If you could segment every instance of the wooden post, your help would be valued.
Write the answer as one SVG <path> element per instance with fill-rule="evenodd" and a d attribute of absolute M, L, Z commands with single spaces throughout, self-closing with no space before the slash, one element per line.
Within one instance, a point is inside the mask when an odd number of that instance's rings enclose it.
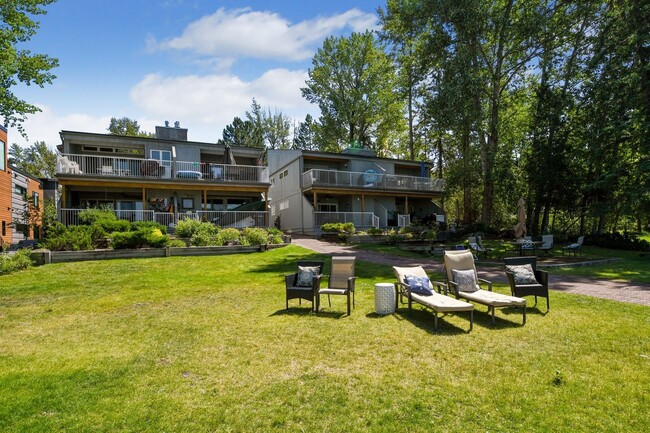
<path fill-rule="evenodd" d="M 142 188 L 142 198 L 143 210 L 147 210 L 146 195 L 146 188 Z"/>
<path fill-rule="evenodd" d="M 203 191 L 203 209 L 204 211 L 207 210 L 207 191 L 205 188 Z"/>

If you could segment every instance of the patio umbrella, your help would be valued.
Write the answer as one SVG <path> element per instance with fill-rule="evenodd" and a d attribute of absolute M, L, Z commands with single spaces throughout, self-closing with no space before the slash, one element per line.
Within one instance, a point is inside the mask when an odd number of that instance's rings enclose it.
<path fill-rule="evenodd" d="M 223 164 L 232 165 L 236 165 L 236 162 L 233 155 L 230 145 L 226 144 L 222 162 Z"/>
<path fill-rule="evenodd" d="M 526 225 L 526 216 L 525 203 L 523 197 L 518 200 L 517 223 L 514 229 L 516 238 L 521 239 L 525 237 L 527 232 Z"/>

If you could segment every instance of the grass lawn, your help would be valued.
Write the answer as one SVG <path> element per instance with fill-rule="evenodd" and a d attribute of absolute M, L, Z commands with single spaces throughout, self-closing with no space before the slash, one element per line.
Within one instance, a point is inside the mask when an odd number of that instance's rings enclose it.
<path fill-rule="evenodd" d="M 531 308 L 527 324 L 522 327 L 520 311 L 497 311 L 497 326 L 492 326 L 484 307 L 477 307 L 474 330 L 469 334 L 466 313 L 443 317 L 438 331 L 433 330 L 433 314 L 418 307 L 411 316 L 404 307 L 391 316 L 374 315 L 373 284 L 394 280 L 390 268 L 358 261 L 357 306 L 350 317 L 345 316 L 345 298 L 334 296 L 332 307 L 313 315 L 306 302 L 285 312 L 283 275 L 293 270 L 296 259 L 322 257 L 294 245 L 271 251 L 246 255 L 103 261 L 50 265 L 0 277 L 0 432 L 84 431 L 93 432 L 248 432 L 252 431 L 401 432 L 464 431 L 527 432 L 613 432 L 650 430 L 650 307 L 554 292 L 550 314 Z M 507 293 L 505 285 L 494 290 Z"/>

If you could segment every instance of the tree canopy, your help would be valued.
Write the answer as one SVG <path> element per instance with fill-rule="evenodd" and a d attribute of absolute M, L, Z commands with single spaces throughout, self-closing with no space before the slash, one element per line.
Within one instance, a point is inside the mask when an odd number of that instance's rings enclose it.
<path fill-rule="evenodd" d="M 58 66 L 58 60 L 43 54 L 35 54 L 28 50 L 20 49 L 20 45 L 29 41 L 39 27 L 38 22 L 33 20 L 33 16 L 46 14 L 44 7 L 48 5 L 55 0 L 12 0 L 0 2 L 0 115 L 5 126 L 16 127 L 21 134 L 26 137 L 23 124 L 28 114 L 39 112 L 39 108 L 23 100 L 13 93 L 12 88 L 18 84 L 30 85 L 34 84 L 43 87 L 47 84 L 51 84 L 56 77 L 50 71 Z"/>
<path fill-rule="evenodd" d="M 146 132 L 140 130 L 140 126 L 136 120 L 131 119 L 128 117 L 122 117 L 120 118 L 112 117 L 110 121 L 109 127 L 107 129 L 110 134 L 115 135 L 129 136 L 140 137 L 155 137 L 155 133 Z"/>

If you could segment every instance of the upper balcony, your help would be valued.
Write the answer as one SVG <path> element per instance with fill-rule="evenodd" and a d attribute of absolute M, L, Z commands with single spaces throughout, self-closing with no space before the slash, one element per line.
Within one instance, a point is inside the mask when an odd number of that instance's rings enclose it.
<path fill-rule="evenodd" d="M 353 172 L 333 170 L 311 169 L 302 174 L 303 188 L 324 187 L 336 187 L 356 189 L 375 189 L 399 191 L 440 192 L 444 192 L 444 179 L 439 179 L 433 180 L 427 177 L 421 177 L 387 174 L 381 173 L 371 170 L 364 172 Z"/>
<path fill-rule="evenodd" d="M 268 167 L 179 161 L 163 161 L 147 159 L 71 154 L 62 154 L 57 163 L 57 174 L 67 175 L 94 176 L 113 178 L 136 179 L 176 179 L 186 181 L 226 182 L 255 183 L 269 183 Z"/>

